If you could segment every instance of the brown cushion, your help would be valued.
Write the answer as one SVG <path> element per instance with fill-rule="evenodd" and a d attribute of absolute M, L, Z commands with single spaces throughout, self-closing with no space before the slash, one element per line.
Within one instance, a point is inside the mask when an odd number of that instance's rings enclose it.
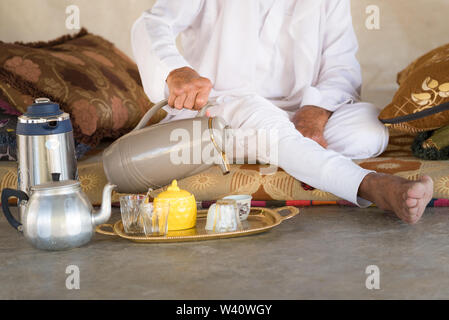
<path fill-rule="evenodd" d="M 97 145 L 103 137 L 116 138 L 131 130 L 138 122 L 143 115 L 152 105 L 142 88 L 138 71 L 134 62 L 112 44 L 103 38 L 89 33 L 83 28 L 76 36 L 65 36 L 53 41 L 28 44 L 20 43 L 13 44 L 0 42 L 0 90 L 3 96 L 8 98 L 8 103 L 22 112 L 26 111 L 27 106 L 31 104 L 34 98 L 41 97 L 48 97 L 53 101 L 59 103 L 62 109 L 70 114 L 74 130 L 75 140 L 93 146 Z"/>
<path fill-rule="evenodd" d="M 398 82 L 400 86 L 392 101 L 379 115 L 379 119 L 388 126 L 405 132 L 409 132 L 413 133 L 437 129 L 449 124 L 449 44 L 438 48 L 419 58 L 398 74 Z"/>

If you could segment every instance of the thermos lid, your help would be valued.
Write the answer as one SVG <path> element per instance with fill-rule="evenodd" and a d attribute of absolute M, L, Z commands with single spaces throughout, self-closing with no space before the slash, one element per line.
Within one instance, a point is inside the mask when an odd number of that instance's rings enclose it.
<path fill-rule="evenodd" d="M 54 190 L 54 191 L 62 189 L 76 189 L 80 187 L 80 182 L 75 180 L 66 180 L 62 181 L 56 181 L 48 182 L 33 186 L 31 188 L 32 191 L 50 191 Z"/>
<path fill-rule="evenodd" d="M 52 102 L 47 98 L 37 98 L 33 104 L 27 108 L 27 112 L 18 118 L 17 130 L 16 131 L 18 135 L 46 135 L 64 133 L 72 131 L 72 127 L 69 114 L 66 113 L 61 110 L 58 104 Z"/>
<path fill-rule="evenodd" d="M 64 117 L 64 112 L 60 108 L 58 104 L 52 102 L 47 98 L 37 98 L 33 104 L 27 108 L 27 112 L 18 118 L 21 122 L 30 123 L 39 123 L 47 121 L 59 121 L 64 120 L 69 117 L 66 113 Z"/>
<path fill-rule="evenodd" d="M 35 103 L 28 107 L 25 116 L 34 118 L 47 117 L 54 117 L 63 114 L 63 110 L 60 110 L 59 105 L 52 102 L 47 98 L 39 98 L 35 100 Z"/>

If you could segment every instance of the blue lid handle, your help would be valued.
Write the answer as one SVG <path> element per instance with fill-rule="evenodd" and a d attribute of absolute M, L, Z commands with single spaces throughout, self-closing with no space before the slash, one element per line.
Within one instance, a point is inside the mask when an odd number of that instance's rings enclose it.
<path fill-rule="evenodd" d="M 62 114 L 63 112 L 60 108 L 58 104 L 52 102 L 47 98 L 39 98 L 35 100 L 35 103 L 28 107 L 25 116 L 30 117 L 45 117 L 58 116 Z"/>

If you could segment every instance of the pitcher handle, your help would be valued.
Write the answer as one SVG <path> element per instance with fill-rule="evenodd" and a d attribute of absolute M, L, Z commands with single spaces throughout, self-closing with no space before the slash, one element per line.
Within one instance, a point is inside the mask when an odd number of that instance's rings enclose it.
<path fill-rule="evenodd" d="M 212 104 L 209 100 L 206 105 L 200 110 L 199 109 L 197 116 L 195 117 L 201 117 L 205 116 L 207 111 L 212 105 Z"/>
<path fill-rule="evenodd" d="M 164 99 L 157 103 L 152 107 L 149 109 L 136 126 L 132 131 L 139 130 L 145 127 L 150 120 L 156 113 L 158 111 L 168 104 L 168 100 Z M 211 104 L 208 100 L 208 103 L 198 112 L 197 117 L 200 117 L 205 116 L 207 110 L 211 105 Z"/>
<path fill-rule="evenodd" d="M 152 107 L 148 110 L 136 126 L 132 131 L 138 130 L 144 128 L 150 120 L 156 113 L 158 111 L 168 104 L 168 100 L 166 99 L 163 100 L 157 103 Z"/>
<path fill-rule="evenodd" d="M 20 205 L 20 201 L 28 201 L 29 199 L 28 195 L 24 192 L 20 190 L 5 188 L 2 192 L 1 199 L 1 203 L 3 211 L 4 214 L 7 220 L 11 225 L 13 227 L 19 231 L 22 231 L 22 224 L 15 219 L 10 210 L 8 200 L 9 202 L 9 198 L 13 197 L 17 197 L 19 200 L 18 204 L 19 203 Z"/>

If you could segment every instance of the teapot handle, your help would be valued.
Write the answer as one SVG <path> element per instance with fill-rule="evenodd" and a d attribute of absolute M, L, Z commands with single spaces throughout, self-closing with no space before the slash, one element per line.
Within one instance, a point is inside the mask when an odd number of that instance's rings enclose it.
<path fill-rule="evenodd" d="M 19 231 L 23 231 L 20 229 L 22 228 L 22 224 L 15 219 L 10 210 L 8 200 L 9 202 L 9 198 L 13 197 L 17 197 L 19 200 L 19 204 L 21 200 L 22 201 L 28 201 L 29 199 L 28 195 L 24 192 L 20 190 L 5 188 L 2 192 L 1 199 L 1 203 L 3 211 L 4 214 L 7 220 L 11 225 L 13 227 Z"/>
<path fill-rule="evenodd" d="M 141 129 L 147 125 L 147 124 L 150 120 L 157 112 L 158 111 L 168 104 L 168 100 L 164 99 L 154 105 L 154 106 L 149 109 L 136 126 L 132 131 L 135 131 Z M 202 109 L 198 112 L 197 117 L 200 117 L 205 116 L 207 110 L 211 105 L 209 101 Z"/>

